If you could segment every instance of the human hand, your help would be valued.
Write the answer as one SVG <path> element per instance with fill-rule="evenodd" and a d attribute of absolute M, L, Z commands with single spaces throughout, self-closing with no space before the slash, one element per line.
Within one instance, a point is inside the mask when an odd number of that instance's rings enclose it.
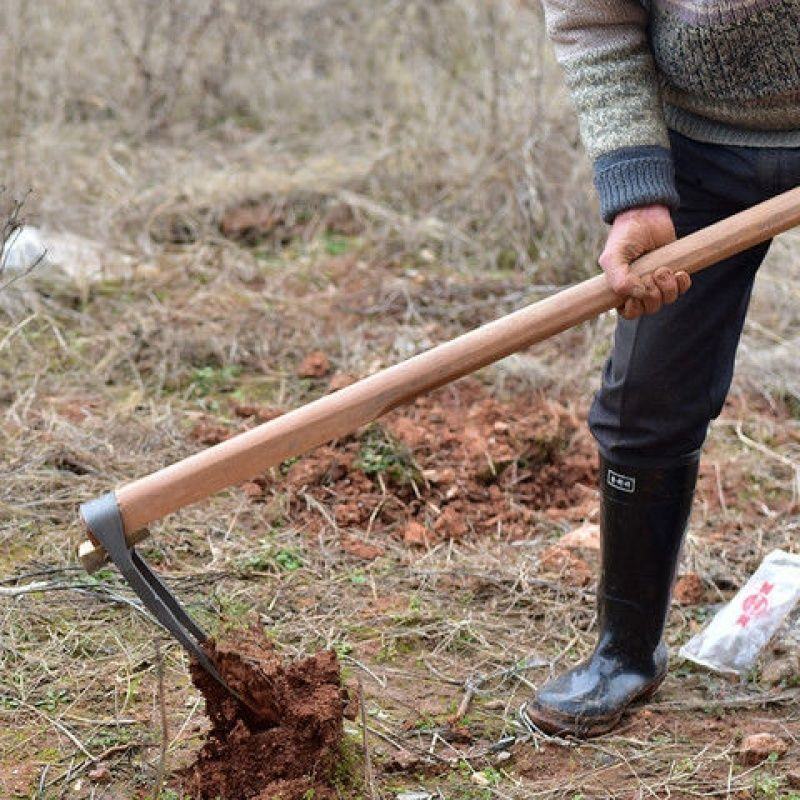
<path fill-rule="evenodd" d="M 648 252 L 676 240 L 676 235 L 669 209 L 662 205 L 651 205 L 627 210 L 616 215 L 599 262 L 611 287 L 624 301 L 617 309 L 621 316 L 627 319 L 634 319 L 645 314 L 654 314 L 664 305 L 672 303 L 690 288 L 691 280 L 687 272 L 681 271 L 674 273 L 667 268 L 661 268 L 641 278 L 636 276 L 630 269 L 631 262 Z"/>

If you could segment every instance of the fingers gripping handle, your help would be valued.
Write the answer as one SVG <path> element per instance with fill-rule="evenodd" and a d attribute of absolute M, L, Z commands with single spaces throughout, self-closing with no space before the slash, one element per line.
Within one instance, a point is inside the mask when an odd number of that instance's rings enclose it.
<path fill-rule="evenodd" d="M 618 306 L 622 299 L 611 290 L 603 276 L 597 276 L 483 326 L 226 441 L 122 487 L 115 492 L 125 534 L 131 544 L 148 536 L 144 526 L 181 508 L 204 499 L 217 492 L 250 479 L 266 469 L 351 432 L 416 397 Z M 800 186 L 643 256 L 631 266 L 637 275 L 649 274 L 660 268 L 694 273 L 800 224 Z M 98 545 L 88 541 L 81 546 L 81 558 L 87 569 L 97 568 L 105 559 Z"/>

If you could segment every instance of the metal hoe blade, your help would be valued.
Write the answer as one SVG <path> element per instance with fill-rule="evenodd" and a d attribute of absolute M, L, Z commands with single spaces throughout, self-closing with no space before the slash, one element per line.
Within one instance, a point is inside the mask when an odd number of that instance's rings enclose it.
<path fill-rule="evenodd" d="M 115 494 L 110 492 L 80 506 L 80 514 L 90 532 L 104 548 L 113 562 L 155 620 L 162 625 L 211 676 L 242 704 L 252 709 L 249 703 L 228 685 L 202 647 L 208 635 L 197 625 L 177 599 L 137 552 L 134 547 L 129 547 L 125 539 L 123 522 Z"/>

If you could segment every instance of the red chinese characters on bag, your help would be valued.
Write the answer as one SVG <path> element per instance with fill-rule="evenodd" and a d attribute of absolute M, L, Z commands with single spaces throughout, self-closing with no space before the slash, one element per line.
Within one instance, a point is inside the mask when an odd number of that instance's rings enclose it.
<path fill-rule="evenodd" d="M 775 585 L 764 581 L 756 592 L 746 596 L 742 603 L 742 609 L 743 613 L 737 618 L 737 624 L 744 628 L 753 620 L 761 616 L 766 613 L 769 607 L 769 601 L 768 597 Z"/>

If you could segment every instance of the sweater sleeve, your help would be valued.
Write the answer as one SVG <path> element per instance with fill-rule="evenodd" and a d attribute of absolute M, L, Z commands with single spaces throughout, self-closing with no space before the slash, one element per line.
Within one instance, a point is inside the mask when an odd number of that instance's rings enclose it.
<path fill-rule="evenodd" d="M 599 195 L 602 216 L 608 223 L 624 209 L 655 203 L 676 207 L 678 203 L 673 166 L 652 53 L 647 38 L 647 14 L 639 0 L 543 0 L 548 33 L 554 44 L 557 58 L 563 67 L 579 117 L 582 137 L 594 167 L 594 181 Z"/>

